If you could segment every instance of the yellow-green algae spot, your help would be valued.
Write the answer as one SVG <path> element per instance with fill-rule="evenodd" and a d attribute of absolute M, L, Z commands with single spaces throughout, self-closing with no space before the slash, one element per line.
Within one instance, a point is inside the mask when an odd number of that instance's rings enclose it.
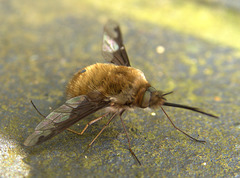
<path fill-rule="evenodd" d="M 1 104 L 1 108 L 4 110 L 7 110 L 8 107 L 7 106 L 3 104 L 2 106 Z"/>
<path fill-rule="evenodd" d="M 189 65 L 189 73 L 191 76 L 195 75 L 198 71 L 197 66 L 198 68 L 198 63 L 197 65 L 196 59 L 188 58 L 187 56 L 185 57 L 184 57 L 180 60 L 187 65 L 188 67 Z"/>

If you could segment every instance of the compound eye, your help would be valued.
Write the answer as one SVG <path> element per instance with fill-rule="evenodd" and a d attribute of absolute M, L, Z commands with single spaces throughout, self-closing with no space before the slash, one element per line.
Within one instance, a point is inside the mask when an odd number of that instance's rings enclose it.
<path fill-rule="evenodd" d="M 151 92 L 147 90 L 144 95 L 142 101 L 141 107 L 144 108 L 149 107 L 149 103 L 151 98 Z"/>

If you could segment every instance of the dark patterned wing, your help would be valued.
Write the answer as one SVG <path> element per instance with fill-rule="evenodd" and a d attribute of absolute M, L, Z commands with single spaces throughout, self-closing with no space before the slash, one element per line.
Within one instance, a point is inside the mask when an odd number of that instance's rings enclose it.
<path fill-rule="evenodd" d="M 82 95 L 70 99 L 66 101 L 63 105 L 56 109 L 47 116 L 43 121 L 39 123 L 35 129 L 35 131 L 25 140 L 24 145 L 27 146 L 33 146 L 41 143 L 53 137 L 85 117 L 95 112 L 100 109 L 107 107 L 110 103 L 110 101 L 100 99 L 98 100 L 92 100 L 88 97 L 84 95 Z"/>
<path fill-rule="evenodd" d="M 130 66 L 130 63 L 125 48 L 123 44 L 121 32 L 119 25 L 115 22 L 111 20 L 104 26 L 103 40 L 102 49 L 102 54 L 105 59 L 106 60 L 112 63 L 117 65 Z"/>

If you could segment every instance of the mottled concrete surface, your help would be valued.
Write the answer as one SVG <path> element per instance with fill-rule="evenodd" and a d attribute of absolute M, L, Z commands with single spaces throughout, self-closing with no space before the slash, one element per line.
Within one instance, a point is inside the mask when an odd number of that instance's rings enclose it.
<path fill-rule="evenodd" d="M 0 173 L 2 177 L 18 176 L 41 177 L 90 177 L 94 176 L 125 177 L 159 176 L 166 177 L 176 176 L 187 177 L 240 177 L 240 108 L 239 104 L 240 72 L 240 55 L 237 35 L 236 31 L 240 16 L 234 9 L 236 17 L 224 20 L 232 25 L 228 35 L 224 33 L 221 28 L 209 38 L 203 35 L 210 29 L 199 29 L 198 33 L 189 31 L 205 20 L 186 25 L 186 31 L 181 30 L 181 21 L 169 25 L 156 23 L 157 18 L 161 19 L 173 16 L 174 10 L 182 7 L 180 1 L 170 1 L 174 5 L 169 5 L 166 0 L 158 9 L 167 12 L 163 7 L 168 7 L 170 13 L 155 17 L 157 7 L 144 1 L 140 3 L 115 2 L 111 5 L 107 1 L 102 4 L 92 1 L 45 1 L 36 2 L 32 1 L 2 0 L 0 4 L 0 81 L 1 85 L 0 96 Z M 28 148 L 23 146 L 24 141 L 42 119 L 30 104 L 30 100 L 33 100 L 38 109 L 45 115 L 65 101 L 64 87 L 72 74 L 82 67 L 98 62 L 104 62 L 101 53 L 102 27 L 108 18 L 115 18 L 121 25 L 125 43 L 132 66 L 141 69 L 153 86 L 166 92 L 174 90 L 174 94 L 168 96 L 168 101 L 197 106 L 220 116 L 218 120 L 202 115 L 183 110 L 165 107 L 166 111 L 178 127 L 197 138 L 206 140 L 206 144 L 196 143 L 180 133 L 173 128 L 160 109 L 152 111 L 138 109 L 123 116 L 131 138 L 132 148 L 143 165 L 139 166 L 128 150 L 128 144 L 119 119 L 113 122 L 102 134 L 90 149 L 86 150 L 87 146 L 108 120 L 104 119 L 93 125 L 81 136 L 66 131 L 41 145 Z M 81 130 L 89 120 L 96 117 L 101 113 L 97 113 L 74 125 L 72 129 Z M 153 15 L 144 16 L 144 8 L 153 6 Z M 199 9 L 212 8 L 208 1 L 202 5 L 196 5 Z M 225 9 L 221 5 L 217 11 L 232 13 L 230 9 Z M 116 7 L 125 11 L 111 11 L 111 7 Z M 230 37 L 233 43 L 227 39 L 223 38 L 224 34 Z M 212 16 L 219 12 L 212 11 Z M 191 18 L 191 16 L 186 16 L 186 20 Z"/>

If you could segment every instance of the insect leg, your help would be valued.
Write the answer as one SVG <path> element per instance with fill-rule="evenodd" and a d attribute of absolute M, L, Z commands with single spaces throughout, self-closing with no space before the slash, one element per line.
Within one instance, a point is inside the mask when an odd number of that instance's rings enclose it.
<path fill-rule="evenodd" d="M 94 142 L 99 136 L 103 131 L 110 123 L 119 113 L 120 112 L 115 112 L 109 120 L 97 135 L 88 146 L 88 147 L 92 147 L 91 146 Z"/>
<path fill-rule="evenodd" d="M 45 116 L 39 111 L 35 105 L 32 100 L 30 101 L 33 106 L 38 113 L 40 115 L 45 118 L 47 116 Z"/>
<path fill-rule="evenodd" d="M 87 124 L 84 128 L 80 133 L 69 128 L 67 128 L 67 130 L 76 134 L 81 135 L 83 134 L 88 127 L 89 126 L 98 121 L 101 120 L 101 119 L 109 114 L 109 113 L 110 112 L 106 113 L 103 115 L 93 120 L 88 123 Z"/>
<path fill-rule="evenodd" d="M 202 140 L 199 140 L 191 136 L 180 129 L 176 126 L 175 125 L 167 114 L 164 109 L 160 106 L 160 107 L 169 120 L 170 122 L 173 126 L 173 127 L 187 136 L 195 141 L 204 143 L 206 141 Z"/>
<path fill-rule="evenodd" d="M 127 137 L 129 146 L 129 150 L 133 156 L 137 161 L 139 164 L 140 166 L 141 164 L 141 163 L 135 154 L 132 150 L 131 148 L 130 141 L 128 134 L 128 133 L 125 126 L 123 121 L 121 117 L 124 111 L 123 110 L 120 114 L 120 119 L 122 123 L 123 127 Z"/>

